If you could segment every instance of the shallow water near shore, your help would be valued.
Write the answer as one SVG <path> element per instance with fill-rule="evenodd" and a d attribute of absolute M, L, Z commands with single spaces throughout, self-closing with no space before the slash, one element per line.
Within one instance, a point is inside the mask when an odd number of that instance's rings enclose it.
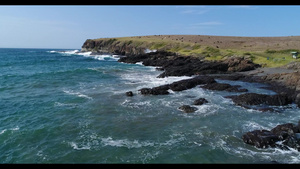
<path fill-rule="evenodd" d="M 230 95 L 236 95 L 241 93 L 208 90 L 197 87 L 179 92 L 172 92 L 168 95 L 152 96 L 144 96 L 138 93 L 138 89 L 145 87 L 153 87 L 192 77 L 178 77 L 156 78 L 161 72 L 152 67 L 146 67 L 140 64 L 128 64 L 117 62 L 118 56 L 104 55 L 92 56 L 88 53 L 78 53 L 74 50 L 42 49 L 6 49 L 2 48 L 0 54 L 0 163 L 201 163 L 282 163 L 300 163 L 300 153 L 295 150 L 282 150 L 277 148 L 259 149 L 246 144 L 242 141 L 241 136 L 246 132 L 258 129 L 271 129 L 280 124 L 287 123 L 297 123 L 300 118 L 300 110 L 293 104 L 281 107 L 273 107 L 281 113 L 261 112 L 236 106 L 231 100 L 223 97 Z M 264 84 L 237 81 L 217 80 L 219 82 L 242 86 L 251 92 L 267 94 L 276 94 L 272 91 L 263 89 Z M 205 98 L 209 103 L 197 107 L 197 111 L 190 114 L 183 113 L 177 108 L 185 104 L 191 105 L 197 98 Z M 128 97 L 124 94 L 128 91 L 133 91 L 134 97 Z"/>

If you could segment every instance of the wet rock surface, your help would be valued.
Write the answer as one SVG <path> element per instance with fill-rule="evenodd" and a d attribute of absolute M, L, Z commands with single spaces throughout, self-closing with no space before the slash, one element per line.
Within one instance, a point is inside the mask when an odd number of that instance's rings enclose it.
<path fill-rule="evenodd" d="M 277 126 L 270 130 L 264 130 L 266 129 L 260 130 L 256 130 L 244 133 L 242 136 L 243 141 L 247 144 L 252 145 L 258 148 L 262 148 L 277 147 L 279 148 L 288 150 L 292 148 L 298 150 L 296 151 L 300 151 L 300 139 L 299 134 L 300 136 L 300 130 L 299 121 L 297 125 L 290 123 L 282 124 Z"/>
<path fill-rule="evenodd" d="M 226 96 L 226 98 L 231 98 L 235 104 L 242 106 L 253 105 L 258 105 L 263 104 L 277 106 L 282 106 L 287 105 L 292 103 L 292 101 L 286 94 L 270 95 L 261 94 L 253 93 L 247 93 L 239 95 L 235 96 Z"/>
<path fill-rule="evenodd" d="M 191 106 L 187 105 L 182 105 L 184 106 L 179 106 L 181 107 L 177 108 L 185 113 L 192 113 L 198 110 L 196 107 Z"/>
<path fill-rule="evenodd" d="M 118 62 L 133 63 L 142 62 L 146 66 L 159 66 L 161 70 L 165 71 L 157 77 L 161 78 L 169 76 L 185 76 L 200 75 L 221 73 L 234 72 L 252 70 L 260 66 L 258 64 L 254 64 L 251 60 L 241 57 L 231 57 L 223 61 L 207 61 L 200 58 L 193 57 L 189 56 L 179 56 L 175 53 L 163 51 L 159 51 L 153 52 L 143 54 L 133 55 L 129 55 L 125 57 L 120 58 Z"/>
<path fill-rule="evenodd" d="M 237 85 L 233 86 L 229 84 L 223 83 L 209 83 L 211 84 L 207 84 L 203 86 L 200 87 L 202 88 L 212 90 L 222 91 L 235 92 L 246 92 L 249 90 L 245 89 L 238 89 L 242 86 Z"/>

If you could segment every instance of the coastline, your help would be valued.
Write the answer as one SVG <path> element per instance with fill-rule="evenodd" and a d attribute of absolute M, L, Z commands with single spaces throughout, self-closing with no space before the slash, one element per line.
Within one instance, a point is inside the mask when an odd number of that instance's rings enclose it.
<path fill-rule="evenodd" d="M 157 70 L 164 71 L 156 78 L 162 78 L 170 76 L 192 76 L 192 78 L 178 81 L 168 84 L 151 88 L 143 88 L 138 90 L 141 95 L 168 95 L 170 90 L 177 92 L 193 88 L 199 86 L 204 89 L 213 90 L 235 92 L 241 92 L 242 94 L 235 96 L 224 96 L 230 99 L 238 106 L 248 109 L 252 109 L 260 111 L 264 113 L 281 113 L 273 108 L 276 106 L 284 106 L 295 103 L 300 107 L 299 91 L 293 86 L 298 83 L 282 83 L 281 75 L 287 75 L 287 78 L 298 72 L 287 68 L 262 68 L 246 58 L 238 58 L 234 57 L 221 61 L 206 61 L 196 60 L 192 57 L 185 57 L 179 56 L 174 53 L 161 52 L 153 52 L 146 54 L 132 55 L 121 58 L 117 61 L 127 63 L 141 63 L 146 66 L 158 66 Z M 242 135 L 242 139 L 244 143 L 260 148 L 276 147 L 283 149 L 288 149 L 293 148 L 300 152 L 300 124 L 285 123 L 280 125 L 275 126 L 272 130 L 256 130 L 247 132 Z M 267 88 L 278 93 L 274 95 L 269 95 L 253 93 L 249 93 L 247 89 L 241 89 L 240 86 L 232 86 L 226 83 L 219 83 L 214 80 L 217 79 L 243 81 L 268 84 L 271 87 Z M 206 98 L 199 98 L 191 105 L 183 105 L 177 108 L 184 113 L 193 113 L 198 109 L 192 105 L 201 105 L 207 103 Z M 133 98 L 132 91 L 128 91 L 126 95 Z M 278 74 L 279 78 L 268 78 Z M 297 81 L 300 80 L 298 76 Z"/>
<path fill-rule="evenodd" d="M 83 44 L 82 49 L 83 53 L 89 51 L 96 55 L 106 53 L 122 55 L 118 61 L 119 62 L 134 64 L 139 63 L 145 66 L 155 66 L 157 70 L 163 72 L 156 78 L 162 78 L 172 76 L 190 76 L 192 79 L 181 80 L 168 84 L 151 88 L 140 88 L 137 93 L 144 95 L 168 95 L 170 90 L 177 92 L 193 88 L 197 86 L 209 90 L 236 92 L 240 92 L 240 95 L 228 96 L 224 97 L 230 99 L 237 105 L 246 109 L 252 109 L 260 111 L 264 113 L 280 113 L 273 108 L 273 106 L 283 106 L 295 104 L 300 108 L 300 85 L 298 85 L 300 81 L 300 74 L 297 70 L 300 66 L 296 61 L 282 67 L 268 68 L 261 64 L 257 64 L 253 62 L 252 55 L 248 53 L 241 55 L 232 55 L 224 57 L 221 59 L 205 59 L 212 57 L 212 54 L 221 55 L 220 51 L 210 47 L 206 47 L 208 50 L 205 56 L 203 52 L 199 56 L 183 55 L 177 52 L 171 52 L 172 50 L 164 48 L 157 50 L 152 47 L 134 44 L 132 40 L 123 42 L 113 39 L 103 39 L 91 40 L 89 39 Z M 277 147 L 283 149 L 293 148 L 300 151 L 300 122 L 297 125 L 288 123 L 277 126 L 271 130 L 254 130 L 243 134 L 242 139 L 244 143 L 252 145 L 258 148 Z M 274 95 L 268 95 L 257 93 L 249 93 L 247 89 L 241 89 L 239 85 L 233 86 L 226 83 L 218 83 L 215 79 L 261 83 L 269 85 L 268 89 L 277 93 Z M 183 105 L 177 108 L 184 113 L 192 113 L 198 109 L 191 105 Z M 199 98 L 192 104 L 199 105 L 207 103 L 206 98 Z M 134 97 L 132 90 L 125 93 L 127 97 Z M 283 52 L 290 52 L 288 50 Z"/>

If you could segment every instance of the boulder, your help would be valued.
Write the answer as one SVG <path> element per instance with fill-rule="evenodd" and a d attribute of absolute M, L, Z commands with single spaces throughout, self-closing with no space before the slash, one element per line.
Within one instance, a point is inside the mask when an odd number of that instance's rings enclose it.
<path fill-rule="evenodd" d="M 182 105 L 184 106 L 179 106 L 181 107 L 177 108 L 185 113 L 192 113 L 198 110 L 196 107 L 194 107 L 187 105 Z"/>
<path fill-rule="evenodd" d="M 193 105 L 201 105 L 209 102 L 204 98 L 200 98 L 196 100 L 193 102 Z"/>
<path fill-rule="evenodd" d="M 128 91 L 127 93 L 126 91 L 126 96 L 133 96 L 133 92 L 132 91 Z"/>
<path fill-rule="evenodd" d="M 245 143 L 252 145 L 258 148 L 262 148 L 275 147 L 275 143 L 280 140 L 275 134 L 267 130 L 253 130 L 255 131 L 248 132 L 244 134 L 243 134 L 242 138 Z"/>
<path fill-rule="evenodd" d="M 223 62 L 227 64 L 228 64 L 228 71 L 233 72 L 241 72 L 246 71 L 253 70 L 261 66 L 258 64 L 254 64 L 251 59 L 243 57 L 242 57 L 233 56 L 228 58 Z"/>
<path fill-rule="evenodd" d="M 247 144 L 249 144 L 259 148 L 277 147 L 283 149 L 288 149 L 292 148 L 297 150 L 300 151 L 300 139 L 298 136 L 300 135 L 300 131 L 299 120 L 298 125 L 295 125 L 291 123 L 289 123 L 278 125 L 269 131 L 269 130 L 262 129 L 264 130 L 256 130 L 243 134 L 242 137 L 243 141 Z"/>

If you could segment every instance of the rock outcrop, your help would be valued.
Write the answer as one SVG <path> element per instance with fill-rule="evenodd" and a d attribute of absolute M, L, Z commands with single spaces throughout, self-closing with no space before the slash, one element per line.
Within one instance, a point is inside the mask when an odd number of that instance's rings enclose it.
<path fill-rule="evenodd" d="M 198 110 L 197 108 L 192 106 L 187 105 L 183 105 L 178 108 L 178 109 L 184 112 L 185 113 L 192 113 Z"/>
<path fill-rule="evenodd" d="M 242 136 L 243 141 L 247 144 L 252 145 L 258 148 L 262 148 L 277 147 L 283 149 L 288 149 L 292 148 L 297 150 L 300 151 L 300 137 L 299 139 L 300 130 L 299 121 L 297 125 L 290 123 L 289 123 L 278 125 L 274 128 L 269 131 L 269 130 L 262 129 L 264 130 L 256 130 L 244 133 Z"/>
<path fill-rule="evenodd" d="M 158 52 L 144 53 L 146 54 L 130 55 L 126 56 L 119 59 L 119 62 L 132 63 L 142 62 L 146 66 L 157 66 L 161 68 L 159 69 L 165 71 L 157 77 L 163 78 L 169 76 L 190 76 L 195 75 L 216 74 L 221 74 L 234 72 L 241 71 L 252 70 L 260 66 L 258 64 L 254 64 L 251 60 L 242 57 L 233 59 L 232 57 L 225 60 L 217 61 L 207 61 L 200 58 L 193 57 L 189 56 L 180 56 L 175 53 L 163 51 L 156 51 Z"/>
<path fill-rule="evenodd" d="M 140 93 L 144 95 L 150 95 L 148 94 L 157 95 L 162 95 L 169 94 L 168 90 L 170 89 L 173 91 L 181 91 L 185 90 L 190 89 L 198 85 L 213 83 L 217 82 L 214 79 L 214 78 L 207 76 L 202 76 L 200 75 L 193 78 L 177 81 L 170 84 L 168 84 L 152 88 L 143 88 L 139 90 Z"/>
<path fill-rule="evenodd" d="M 240 89 L 238 88 L 242 86 L 237 85 L 233 86 L 229 84 L 225 83 L 209 83 L 211 84 L 207 84 L 203 86 L 200 87 L 202 88 L 212 90 L 222 91 L 235 92 L 246 92 L 249 90 L 245 89 Z"/>
<path fill-rule="evenodd" d="M 231 98 L 235 104 L 245 107 L 247 107 L 247 105 L 259 105 L 263 104 L 277 106 L 283 106 L 289 104 L 293 103 L 292 102 L 288 96 L 284 94 L 270 95 L 261 94 L 253 93 L 245 93 L 245 94 L 230 96 L 226 96 L 226 98 Z"/>
<path fill-rule="evenodd" d="M 108 54 L 123 55 L 134 55 L 141 54 L 145 53 L 146 48 L 144 47 L 138 46 L 134 44 L 132 44 L 132 41 L 117 41 L 117 39 L 112 38 L 110 39 L 100 39 L 102 40 L 87 39 L 84 43 L 81 49 L 82 52 L 85 52 L 90 51 L 94 53 L 92 54 L 105 54 L 110 53 Z"/>

